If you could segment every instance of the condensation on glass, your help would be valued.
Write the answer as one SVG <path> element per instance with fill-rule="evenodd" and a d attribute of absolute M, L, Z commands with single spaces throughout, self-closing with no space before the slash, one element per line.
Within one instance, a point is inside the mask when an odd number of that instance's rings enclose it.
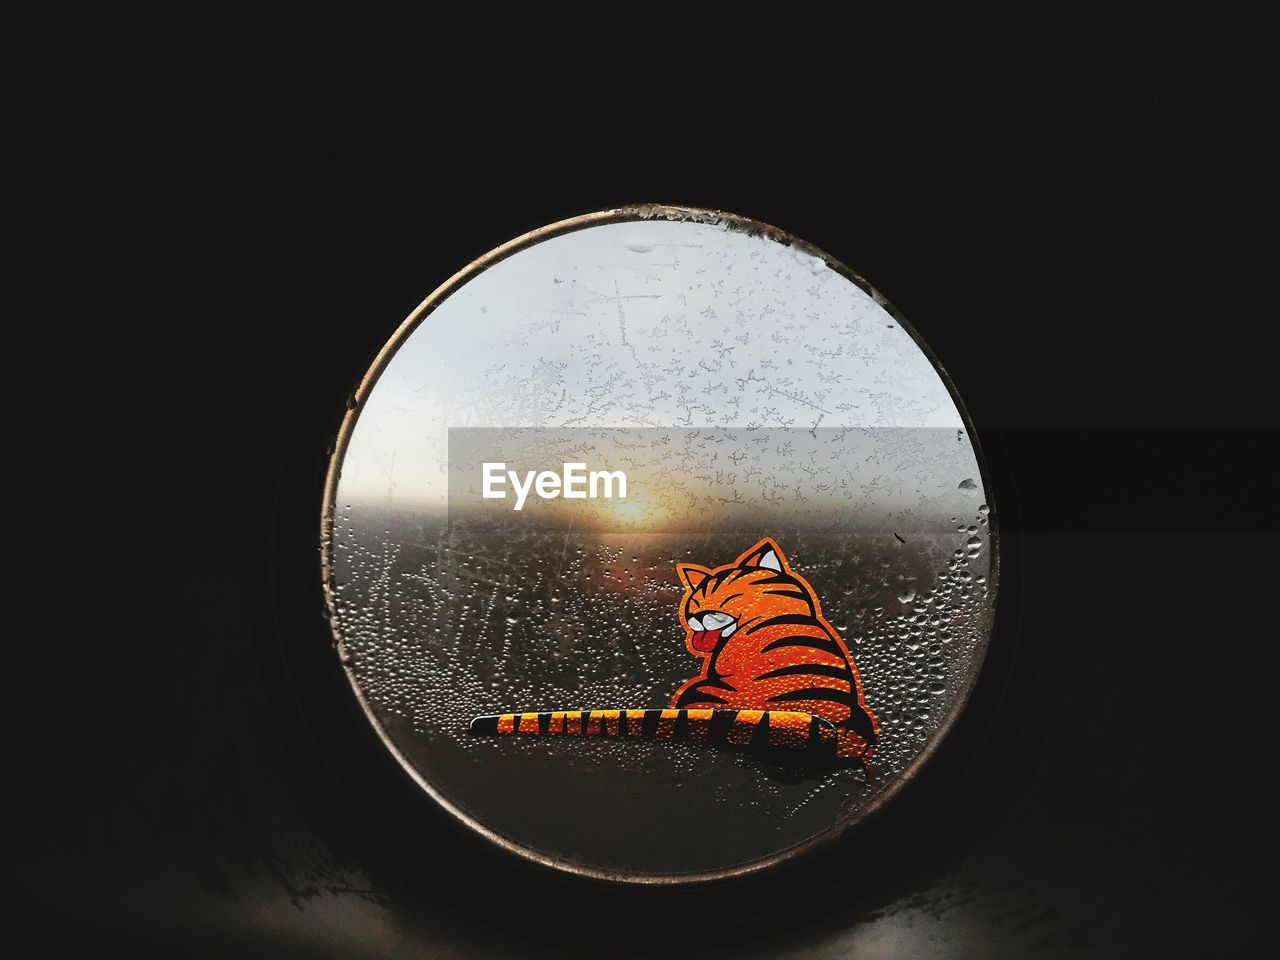
<path fill-rule="evenodd" d="M 491 841 L 562 870 L 630 882 L 683 882 L 753 871 L 836 837 L 887 801 L 932 751 L 969 696 L 990 636 L 997 581 L 996 533 L 979 454 L 958 400 L 909 327 L 867 283 L 816 249 L 752 220 L 706 211 L 643 205 L 595 214 L 546 227 L 496 250 L 438 289 L 400 328 L 365 379 L 339 438 L 329 478 L 323 558 L 337 661 L 386 747 L 435 801 Z M 677 563 L 725 565 L 767 535 L 820 596 L 823 614 L 851 652 L 880 728 L 872 769 L 793 769 L 744 752 L 660 740 L 469 736 L 472 717 L 509 711 L 663 707 L 699 666 L 685 641 Z M 628 473 L 628 497 L 530 497 L 518 512 L 511 498 L 484 497 L 483 465 L 501 462 L 518 473 L 489 487 L 512 494 L 523 470 L 601 463 Z"/>

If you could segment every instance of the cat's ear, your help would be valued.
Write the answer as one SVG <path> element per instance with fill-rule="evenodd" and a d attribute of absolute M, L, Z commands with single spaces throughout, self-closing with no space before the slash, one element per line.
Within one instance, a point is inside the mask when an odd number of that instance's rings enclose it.
<path fill-rule="evenodd" d="M 781 572 L 785 569 L 789 569 L 786 558 L 781 549 L 772 538 L 764 538 L 741 556 L 737 562 L 738 566 L 748 568 L 761 568 Z"/>
<path fill-rule="evenodd" d="M 711 571 L 697 565 L 684 563 L 676 563 L 678 573 L 691 592 L 697 590 L 707 579 L 711 575 Z"/>

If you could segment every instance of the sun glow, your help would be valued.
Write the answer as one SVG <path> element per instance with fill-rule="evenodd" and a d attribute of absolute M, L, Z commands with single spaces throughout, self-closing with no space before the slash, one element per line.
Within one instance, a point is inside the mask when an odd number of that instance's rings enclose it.
<path fill-rule="evenodd" d="M 626 499 L 600 500 L 591 502 L 591 511 L 595 520 L 603 525 L 633 529 L 640 529 L 656 525 L 666 520 L 666 511 L 658 504 L 641 495 L 633 495 Z"/>

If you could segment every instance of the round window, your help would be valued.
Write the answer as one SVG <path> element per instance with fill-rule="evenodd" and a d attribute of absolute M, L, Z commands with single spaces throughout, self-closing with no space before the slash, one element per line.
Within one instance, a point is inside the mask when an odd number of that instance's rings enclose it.
<path fill-rule="evenodd" d="M 641 205 L 559 222 L 494 250 L 435 291 L 397 331 L 361 384 L 332 458 L 325 503 L 323 565 L 336 658 L 380 742 L 429 800 L 494 844 L 562 871 L 625 882 L 691 882 L 757 871 L 841 835 L 891 799 L 935 747 L 965 703 L 984 658 L 992 625 L 997 575 L 995 519 L 967 414 L 912 330 L 866 282 L 818 250 L 772 228 L 736 215 Z"/>

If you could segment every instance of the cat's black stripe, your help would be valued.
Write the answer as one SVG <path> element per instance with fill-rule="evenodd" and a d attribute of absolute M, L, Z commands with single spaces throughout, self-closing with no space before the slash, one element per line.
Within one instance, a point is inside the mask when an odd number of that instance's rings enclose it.
<path fill-rule="evenodd" d="M 732 692 L 736 692 L 737 688 L 717 674 L 708 677 L 700 682 L 698 686 L 709 686 L 718 689 L 723 689 Z"/>
<path fill-rule="evenodd" d="M 847 706 L 851 704 L 851 691 L 842 692 L 836 689 L 828 687 L 809 687 L 776 695 L 768 698 L 769 702 L 810 701 L 814 700 L 832 702 Z"/>
<path fill-rule="evenodd" d="M 777 573 L 772 576 L 760 579 L 754 581 L 755 585 L 765 585 L 779 583 L 784 583 L 799 586 L 794 577 L 784 573 Z"/>
<path fill-rule="evenodd" d="M 767 750 L 769 746 L 770 712 L 764 711 L 754 731 L 750 745 L 751 749 L 762 751 Z"/>
<path fill-rule="evenodd" d="M 806 749 L 828 761 L 833 758 L 837 748 L 838 736 L 833 723 L 813 714 L 810 721 Z"/>
<path fill-rule="evenodd" d="M 723 743 L 727 740 L 727 736 L 739 712 L 732 710 L 714 710 L 708 729 L 708 741 L 712 743 Z"/>
<path fill-rule="evenodd" d="M 836 641 L 826 636 L 815 636 L 793 635 L 772 641 L 762 648 L 761 652 L 765 653 L 775 649 L 794 646 L 806 646 L 821 650 L 844 660 L 845 655 Z"/>
<path fill-rule="evenodd" d="M 855 731 L 869 744 L 874 745 L 878 740 L 878 736 L 868 715 L 861 709 L 853 707 L 849 718 L 845 721 L 844 726 Z"/>
<path fill-rule="evenodd" d="M 678 741 L 683 741 L 688 739 L 689 729 L 689 724 L 687 711 L 680 710 L 674 722 L 672 732 L 672 739 Z"/>
<path fill-rule="evenodd" d="M 540 712 L 537 714 L 538 732 L 541 735 L 546 735 L 549 731 L 551 716 L 551 712 Z"/>
<path fill-rule="evenodd" d="M 807 614 L 785 614 L 773 617 L 757 623 L 752 628 L 752 632 L 779 625 L 805 625 L 816 626 L 822 629 L 821 625 L 813 615 Z"/>
<path fill-rule="evenodd" d="M 657 709 L 646 709 L 641 724 L 641 736 L 647 738 L 653 738 L 655 737 L 662 711 Z"/>
<path fill-rule="evenodd" d="M 850 681 L 851 675 L 847 665 L 809 664 L 792 664 L 758 675 L 755 679 L 756 681 L 794 675 L 802 675 L 823 676 Z"/>
<path fill-rule="evenodd" d="M 724 704 L 729 703 L 726 699 L 711 693 L 701 691 L 702 683 L 686 690 L 680 697 L 675 707 L 683 707 L 691 703 L 700 703 L 706 701 L 713 701 Z"/>

